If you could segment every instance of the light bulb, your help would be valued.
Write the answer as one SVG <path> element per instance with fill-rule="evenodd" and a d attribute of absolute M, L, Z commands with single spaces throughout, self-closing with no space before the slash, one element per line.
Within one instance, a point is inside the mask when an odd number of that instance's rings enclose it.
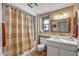
<path fill-rule="evenodd" d="M 69 14 L 65 13 L 62 15 L 66 18 L 68 15 Z"/>
<path fill-rule="evenodd" d="M 55 18 L 56 20 L 58 17 L 58 15 L 56 15 Z"/>
<path fill-rule="evenodd" d="M 59 15 L 60 20 L 62 17 L 62 15 Z"/>

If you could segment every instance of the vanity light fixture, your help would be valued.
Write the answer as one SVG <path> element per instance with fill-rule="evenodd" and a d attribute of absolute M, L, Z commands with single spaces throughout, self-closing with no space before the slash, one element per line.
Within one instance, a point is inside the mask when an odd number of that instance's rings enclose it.
<path fill-rule="evenodd" d="M 64 14 L 57 15 L 56 14 L 55 19 L 59 19 L 66 18 L 68 17 L 68 13 L 62 13 Z"/>

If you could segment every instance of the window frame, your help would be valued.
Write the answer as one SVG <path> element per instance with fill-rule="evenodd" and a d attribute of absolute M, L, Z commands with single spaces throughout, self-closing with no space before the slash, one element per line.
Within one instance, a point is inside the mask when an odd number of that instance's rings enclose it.
<path fill-rule="evenodd" d="M 49 16 L 46 16 L 42 18 L 42 28 L 44 32 L 49 32 L 50 28 L 49 30 L 50 21 L 49 20 Z M 44 19 L 48 19 L 49 23 L 49 24 L 44 24 Z M 44 30 L 44 26 L 47 25 L 48 25 L 48 30 Z"/>

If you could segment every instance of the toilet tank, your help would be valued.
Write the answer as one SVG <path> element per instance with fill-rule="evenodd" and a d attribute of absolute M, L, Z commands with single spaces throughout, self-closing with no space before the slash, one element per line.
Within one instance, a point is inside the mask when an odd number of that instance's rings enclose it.
<path fill-rule="evenodd" d="M 40 43 L 42 44 L 46 44 L 46 39 L 47 39 L 49 38 L 41 37 L 40 38 Z"/>

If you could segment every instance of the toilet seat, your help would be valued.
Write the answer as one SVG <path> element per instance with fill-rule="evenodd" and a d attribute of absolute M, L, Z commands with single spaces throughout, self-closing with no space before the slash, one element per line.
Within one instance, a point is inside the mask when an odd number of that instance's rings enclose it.
<path fill-rule="evenodd" d="M 45 47 L 45 45 L 44 44 L 41 44 L 37 45 L 37 50 L 39 51 L 43 51 Z"/>

